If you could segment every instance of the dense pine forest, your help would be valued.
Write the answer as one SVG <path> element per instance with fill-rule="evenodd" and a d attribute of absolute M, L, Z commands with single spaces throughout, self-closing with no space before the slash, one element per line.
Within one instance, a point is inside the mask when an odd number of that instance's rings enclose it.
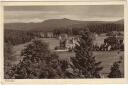
<path fill-rule="evenodd" d="M 4 32 L 4 41 L 5 43 L 9 43 L 13 45 L 15 45 L 22 44 L 28 42 L 32 39 L 34 38 L 34 36 L 32 32 L 23 31 L 21 30 L 17 30 L 5 29 Z"/>
<path fill-rule="evenodd" d="M 124 29 L 124 25 L 120 24 L 108 23 L 110 24 L 86 24 L 88 25 L 81 24 L 77 24 L 72 26 L 66 27 L 62 27 L 61 29 L 59 28 L 54 29 L 53 32 L 56 33 L 61 34 L 62 33 L 66 33 L 70 35 L 73 34 L 74 35 L 78 35 L 80 31 L 85 30 L 83 29 L 87 29 L 91 31 L 90 32 L 99 34 L 112 32 L 113 31 L 124 31 L 123 27 Z"/>

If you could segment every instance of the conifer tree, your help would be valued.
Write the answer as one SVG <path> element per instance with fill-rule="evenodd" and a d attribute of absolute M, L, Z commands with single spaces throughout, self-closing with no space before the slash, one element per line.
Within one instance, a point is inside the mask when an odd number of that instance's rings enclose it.
<path fill-rule="evenodd" d="M 101 62 L 96 62 L 95 57 L 94 57 L 92 52 L 93 46 L 93 37 L 89 31 L 87 30 L 83 30 L 85 31 L 82 31 L 80 35 L 81 35 L 80 39 L 79 40 L 79 45 L 76 46 L 75 51 L 76 56 L 74 60 L 73 58 L 73 63 L 76 68 L 79 69 L 80 74 L 83 79 L 83 77 L 86 78 L 100 78 L 99 70 L 100 72 L 102 69 L 102 67 L 99 67 L 99 66 Z"/>
<path fill-rule="evenodd" d="M 21 54 L 21 58 L 22 57 L 24 58 L 22 59 L 21 60 L 17 65 L 12 67 L 11 70 L 11 78 L 18 79 L 39 79 L 48 78 L 46 79 L 53 78 L 61 78 L 62 76 L 61 69 L 59 65 L 58 59 L 58 55 L 57 55 L 54 53 L 50 52 L 50 49 L 49 51 L 47 43 L 43 42 L 42 42 L 39 40 L 34 40 L 33 42 L 27 45 L 25 49 L 24 48 Z"/>
<path fill-rule="evenodd" d="M 111 71 L 108 76 L 110 78 L 121 78 L 121 72 L 119 68 L 119 63 L 118 62 L 114 62 L 111 68 Z"/>

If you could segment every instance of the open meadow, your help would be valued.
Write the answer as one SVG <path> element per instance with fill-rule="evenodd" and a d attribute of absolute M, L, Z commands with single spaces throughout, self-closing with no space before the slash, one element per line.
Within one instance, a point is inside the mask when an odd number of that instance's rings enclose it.
<path fill-rule="evenodd" d="M 105 76 L 108 75 L 109 71 L 110 73 L 110 69 L 112 65 L 115 61 L 118 61 L 122 56 L 122 63 L 120 65 L 120 69 L 123 75 L 124 73 L 124 64 L 123 66 L 124 62 L 124 51 L 119 51 L 121 52 L 115 51 L 94 51 L 93 54 L 93 56 L 95 56 L 97 61 L 101 61 L 101 63 L 102 61 L 101 66 L 103 66 L 103 70 L 100 72 L 105 75 Z M 18 63 L 21 58 L 20 55 L 22 48 L 23 50 L 25 46 L 30 43 L 29 41 L 29 43 L 21 44 L 22 45 L 17 45 L 13 47 L 14 56 L 16 56 L 17 60 L 18 61 L 13 62 L 14 64 Z M 59 40 L 54 38 L 53 39 L 45 38 L 40 39 L 48 43 L 49 43 L 49 47 L 52 51 L 54 48 L 54 47 L 59 45 Z M 75 55 L 75 53 L 73 52 L 55 52 L 59 55 L 59 59 L 66 60 L 64 59 L 69 59 L 70 57 L 74 57 Z"/>
<path fill-rule="evenodd" d="M 120 69 L 122 74 L 124 74 L 124 64 L 123 66 L 124 62 L 124 51 L 121 51 L 118 55 L 118 52 L 116 51 L 107 51 L 109 52 L 103 51 L 97 51 L 93 52 L 93 57 L 94 55 L 97 61 L 101 61 L 102 62 L 101 65 L 103 68 L 104 69 L 100 72 L 105 75 L 105 76 L 108 75 L 109 71 L 110 73 L 110 69 L 114 62 L 119 60 L 121 55 L 122 57 L 122 63 L 120 65 Z M 60 57 L 60 59 L 66 59 L 68 57 L 74 57 L 75 55 L 75 53 L 71 52 L 58 52 L 58 53 Z"/>

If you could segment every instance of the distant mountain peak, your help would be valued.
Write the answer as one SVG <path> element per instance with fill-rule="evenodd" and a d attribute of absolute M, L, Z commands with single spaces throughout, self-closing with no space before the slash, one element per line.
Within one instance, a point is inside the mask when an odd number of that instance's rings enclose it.
<path fill-rule="evenodd" d="M 50 19 L 44 20 L 44 22 L 47 21 L 59 20 L 71 20 L 67 18 L 62 18 L 60 19 Z"/>
<path fill-rule="evenodd" d="M 66 18 L 63 18 L 63 20 L 69 20 L 71 19 Z"/>

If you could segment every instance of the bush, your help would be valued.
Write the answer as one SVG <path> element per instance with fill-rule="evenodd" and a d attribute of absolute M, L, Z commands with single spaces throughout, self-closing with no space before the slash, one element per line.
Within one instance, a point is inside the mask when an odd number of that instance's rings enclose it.
<path fill-rule="evenodd" d="M 108 76 L 110 78 L 121 78 L 122 76 L 121 77 L 121 72 L 119 68 L 119 63 L 118 62 L 114 62 L 111 68 L 111 71 Z"/>

